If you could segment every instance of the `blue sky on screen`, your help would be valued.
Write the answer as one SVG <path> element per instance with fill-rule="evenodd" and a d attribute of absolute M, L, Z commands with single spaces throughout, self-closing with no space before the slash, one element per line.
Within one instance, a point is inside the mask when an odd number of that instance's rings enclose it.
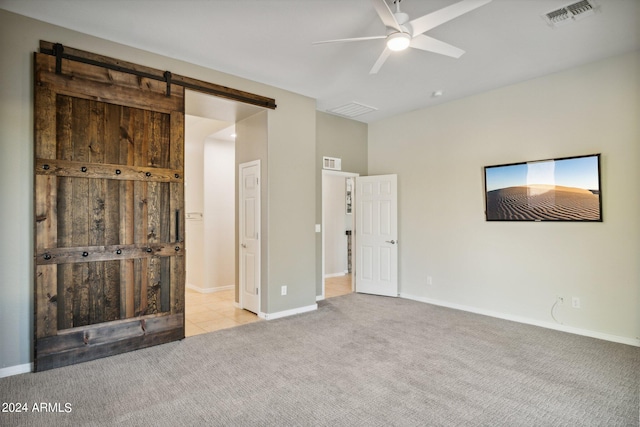
<path fill-rule="evenodd" d="M 579 158 L 534 162 L 513 165 L 490 167 L 486 168 L 486 185 L 487 191 L 517 186 L 540 184 L 554 185 L 594 190 L 599 190 L 598 179 L 598 156 L 589 156 Z"/>

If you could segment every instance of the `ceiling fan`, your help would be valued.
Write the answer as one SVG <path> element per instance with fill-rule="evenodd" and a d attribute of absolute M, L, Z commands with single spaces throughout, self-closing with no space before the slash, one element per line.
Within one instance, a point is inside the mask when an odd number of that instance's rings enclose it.
<path fill-rule="evenodd" d="M 385 0 L 371 0 L 375 10 L 386 27 L 387 35 L 319 41 L 312 44 L 364 41 L 378 39 L 386 39 L 386 47 L 371 69 L 369 74 L 376 74 L 393 51 L 400 51 L 409 47 L 457 58 L 466 52 L 456 47 L 427 36 L 423 33 L 486 4 L 493 0 L 464 0 L 415 19 L 410 20 L 408 15 L 400 11 L 400 0 L 394 0 L 396 7 L 396 13 L 392 12 Z"/>

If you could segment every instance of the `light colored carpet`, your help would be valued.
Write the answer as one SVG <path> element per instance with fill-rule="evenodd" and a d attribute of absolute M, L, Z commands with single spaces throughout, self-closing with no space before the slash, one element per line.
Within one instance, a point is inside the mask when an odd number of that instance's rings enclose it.
<path fill-rule="evenodd" d="M 256 323 L 188 338 L 182 341 L 55 370 L 0 379 L 1 402 L 26 402 L 30 408 L 36 402 L 71 404 L 71 413 L 0 413 L 0 425 L 82 425 L 335 426 L 633 426 L 639 425 L 640 348 L 627 346 L 400 299 L 353 294 L 322 301 L 317 311 L 287 318 Z"/>

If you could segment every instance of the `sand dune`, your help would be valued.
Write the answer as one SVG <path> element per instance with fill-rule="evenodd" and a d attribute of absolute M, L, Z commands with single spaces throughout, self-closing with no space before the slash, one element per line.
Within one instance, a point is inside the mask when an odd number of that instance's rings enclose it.
<path fill-rule="evenodd" d="M 531 185 L 525 186 L 509 187 L 488 192 L 487 199 L 487 220 L 568 220 L 587 221 L 599 220 L 599 195 L 587 190 L 578 188 L 547 185 Z"/>

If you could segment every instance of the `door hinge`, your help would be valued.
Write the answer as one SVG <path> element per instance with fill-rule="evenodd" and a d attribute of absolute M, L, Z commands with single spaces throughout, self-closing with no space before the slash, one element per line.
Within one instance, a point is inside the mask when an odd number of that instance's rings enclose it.
<path fill-rule="evenodd" d="M 259 185 L 259 178 L 256 178 L 256 185 Z"/>
<path fill-rule="evenodd" d="M 256 289 L 256 295 L 260 294 L 259 293 L 259 289 L 257 287 Z"/>

